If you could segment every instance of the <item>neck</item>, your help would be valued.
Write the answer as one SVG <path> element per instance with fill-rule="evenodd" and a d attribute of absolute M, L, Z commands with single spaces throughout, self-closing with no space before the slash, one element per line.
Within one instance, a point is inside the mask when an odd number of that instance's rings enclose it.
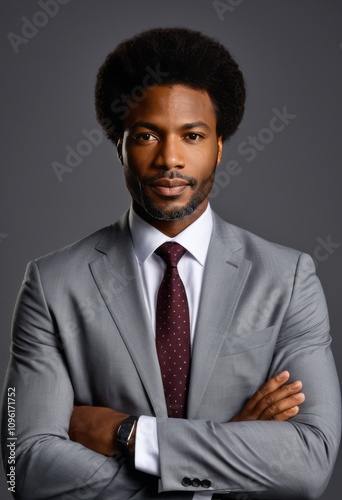
<path fill-rule="evenodd" d="M 208 199 L 205 199 L 192 213 L 187 216 L 178 219 L 165 221 L 156 219 L 149 215 L 144 209 L 144 208 L 133 200 L 133 207 L 135 211 L 141 218 L 166 235 L 171 238 L 175 237 L 177 235 L 198 219 L 202 215 L 206 209 L 208 205 Z"/>

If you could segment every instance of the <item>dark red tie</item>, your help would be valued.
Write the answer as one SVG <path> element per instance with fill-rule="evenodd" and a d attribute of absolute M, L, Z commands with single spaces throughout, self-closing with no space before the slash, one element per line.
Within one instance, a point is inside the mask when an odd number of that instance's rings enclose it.
<path fill-rule="evenodd" d="M 178 418 L 185 418 L 186 412 L 187 393 L 189 381 L 191 353 L 190 340 L 190 327 L 188 303 L 184 286 L 177 269 L 178 262 L 186 251 L 179 243 L 166 242 L 154 252 L 163 259 L 167 266 L 158 293 L 156 315 L 156 345 L 169 417 Z"/>

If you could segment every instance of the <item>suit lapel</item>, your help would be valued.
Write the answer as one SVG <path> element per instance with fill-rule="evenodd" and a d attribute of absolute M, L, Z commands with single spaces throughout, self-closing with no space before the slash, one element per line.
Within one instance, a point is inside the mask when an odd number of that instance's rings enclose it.
<path fill-rule="evenodd" d="M 201 297 L 192 353 L 192 362 L 188 406 L 188 418 L 195 418 L 222 344 L 226 338 L 235 310 L 251 269 L 251 262 L 245 259 L 240 255 L 242 246 L 228 224 L 221 220 L 218 216 L 214 215 L 214 225 L 204 272 Z"/>
<path fill-rule="evenodd" d="M 127 213 L 122 219 L 108 229 L 96 247 L 98 257 L 89 264 L 94 280 L 124 342 L 140 377 L 153 407 L 156 417 L 167 417 L 167 411 L 152 327 L 145 304 L 138 266 L 128 227 Z M 188 406 L 188 418 L 195 418 L 222 344 L 226 338 L 236 308 L 250 271 L 251 263 L 240 255 L 241 245 L 228 224 L 214 214 L 214 225 L 204 273 L 201 297 L 192 353 L 192 362 Z"/>
<path fill-rule="evenodd" d="M 128 227 L 127 215 L 126 213 L 120 221 L 108 229 L 96 248 L 100 253 L 100 258 L 90 263 L 91 272 L 99 290 L 130 354 L 154 409 L 156 416 L 163 417 L 167 416 L 167 412 L 159 365 L 156 352 L 154 335 L 145 304 L 138 266 Z"/>

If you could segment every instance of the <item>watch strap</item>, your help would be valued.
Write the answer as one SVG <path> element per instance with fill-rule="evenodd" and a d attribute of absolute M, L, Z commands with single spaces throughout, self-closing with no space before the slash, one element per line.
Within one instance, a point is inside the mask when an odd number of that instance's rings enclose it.
<path fill-rule="evenodd" d="M 119 450 L 123 456 L 123 457 L 127 459 L 132 458 L 132 451 L 134 448 L 134 442 L 131 440 L 138 418 L 137 416 L 131 415 L 122 422 L 118 429 L 116 438 Z"/>

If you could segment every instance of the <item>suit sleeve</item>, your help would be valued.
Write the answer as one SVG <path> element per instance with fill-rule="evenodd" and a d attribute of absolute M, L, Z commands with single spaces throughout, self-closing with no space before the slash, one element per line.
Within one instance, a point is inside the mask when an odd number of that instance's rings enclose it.
<path fill-rule="evenodd" d="M 339 384 L 330 345 L 328 314 L 324 296 L 319 280 L 316 276 L 314 264 L 310 256 L 302 254 L 299 259 L 294 279 L 286 278 L 291 289 L 291 297 L 281 327 L 269 372 L 269 377 L 285 369 L 290 371 L 292 380 L 298 379 L 302 381 L 306 400 L 297 416 L 286 422 L 262 421 L 227 423 L 198 420 L 159 419 L 157 424 L 160 453 L 161 477 L 161 491 L 190 489 L 203 491 L 203 487 L 182 486 L 183 477 L 210 480 L 212 490 L 235 494 L 241 492 L 252 494 L 262 494 L 261 498 L 311 499 L 319 497 L 323 492 L 331 475 L 338 451 L 341 429 L 341 409 Z"/>
<path fill-rule="evenodd" d="M 16 409 L 15 424 L 15 468 L 16 484 L 14 497 L 18 499 L 32 500 L 63 499 L 100 499 L 123 500 L 130 498 L 141 498 L 139 492 L 142 488 L 142 483 L 132 478 L 126 466 L 121 464 L 114 457 L 105 457 L 69 440 L 68 433 L 69 423 L 74 401 L 74 394 L 65 359 L 63 349 L 47 306 L 41 284 L 37 264 L 30 263 L 17 303 L 14 317 L 12 337 L 11 357 L 4 389 L 2 423 L 2 454 L 5 467 L 9 472 L 8 421 L 7 391 L 9 387 L 15 390 L 15 405 Z"/>

